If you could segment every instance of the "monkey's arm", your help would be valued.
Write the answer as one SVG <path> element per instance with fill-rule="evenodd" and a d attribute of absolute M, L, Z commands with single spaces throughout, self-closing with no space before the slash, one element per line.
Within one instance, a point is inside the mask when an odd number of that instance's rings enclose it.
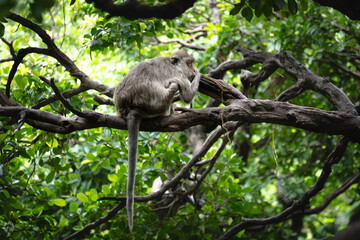
<path fill-rule="evenodd" d="M 195 70 L 196 74 L 193 80 L 192 79 L 191 88 L 194 93 L 194 96 L 195 94 L 198 90 L 200 80 L 201 76 L 201 75 L 197 68 L 195 67 L 192 68 Z"/>
<path fill-rule="evenodd" d="M 196 74 L 190 86 L 190 81 L 187 79 L 181 79 L 178 84 L 179 84 L 180 95 L 182 98 L 186 103 L 190 103 L 196 93 L 198 89 L 201 75 L 198 70 L 194 67 Z"/>

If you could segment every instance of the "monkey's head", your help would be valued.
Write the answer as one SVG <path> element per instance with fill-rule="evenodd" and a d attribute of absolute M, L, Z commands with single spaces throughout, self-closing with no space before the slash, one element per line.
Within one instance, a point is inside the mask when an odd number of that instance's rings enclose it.
<path fill-rule="evenodd" d="M 170 56 L 170 62 L 184 74 L 185 74 L 187 78 L 191 81 L 193 80 L 196 74 L 193 64 L 195 60 L 192 56 L 191 56 L 184 50 L 179 50 Z"/>

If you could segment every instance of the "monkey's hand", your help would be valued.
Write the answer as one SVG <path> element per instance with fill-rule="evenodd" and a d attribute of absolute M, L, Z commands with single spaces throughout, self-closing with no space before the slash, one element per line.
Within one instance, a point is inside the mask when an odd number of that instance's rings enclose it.
<path fill-rule="evenodd" d="M 192 81 L 191 86 L 192 91 L 195 95 L 195 91 L 196 93 L 198 89 L 201 76 L 201 74 L 196 67 L 193 67 L 195 74 L 195 76 Z"/>

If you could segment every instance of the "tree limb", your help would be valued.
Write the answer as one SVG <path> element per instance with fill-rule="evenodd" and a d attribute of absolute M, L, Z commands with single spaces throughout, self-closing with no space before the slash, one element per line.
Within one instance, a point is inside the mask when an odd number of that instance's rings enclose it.
<path fill-rule="evenodd" d="M 65 240 L 78 239 L 84 235 L 89 234 L 91 229 L 93 229 L 106 222 L 113 217 L 122 209 L 126 206 L 126 201 L 120 201 L 114 208 L 109 211 L 107 215 L 102 217 L 91 223 L 86 225 L 86 226 L 67 237 L 66 237 L 62 240 Z"/>
<path fill-rule="evenodd" d="M 289 103 L 266 100 L 261 100 L 241 99 L 233 102 L 231 105 L 223 107 L 215 107 L 200 109 L 192 109 L 191 111 L 142 121 L 140 129 L 143 131 L 154 131 L 165 132 L 182 131 L 192 126 L 202 124 L 206 126 L 210 124 L 215 124 L 219 125 L 229 121 L 242 121 L 250 124 L 255 123 L 270 123 L 294 127 L 313 132 L 324 133 L 330 135 L 342 135 L 350 137 L 352 141 L 360 142 L 360 117 L 345 113 L 332 111 L 327 111 L 319 109 L 294 105 Z M 26 112 L 26 116 L 24 120 L 36 128 L 63 134 L 70 133 L 74 131 L 100 127 L 107 127 L 119 129 L 126 129 L 126 124 L 125 120 L 115 115 L 103 114 L 93 111 L 84 111 L 91 116 L 91 120 L 77 116 L 68 118 L 55 114 L 44 111 L 34 109 L 30 109 L 20 106 L 5 106 L 0 108 L 0 116 L 9 116 L 7 117 L 19 116 L 22 112 Z M 41 123 L 51 124 L 58 127 L 50 129 Z M 38 122 L 29 122 L 33 120 Z"/>
<path fill-rule="evenodd" d="M 279 214 L 275 216 L 267 218 L 255 219 L 249 219 L 243 218 L 241 222 L 237 224 L 230 229 L 223 235 L 218 240 L 224 240 L 229 239 L 244 229 L 254 226 L 259 226 L 271 224 L 275 224 L 288 219 L 292 214 L 298 210 L 304 211 L 305 207 L 309 204 L 309 200 L 324 188 L 324 186 L 332 170 L 331 171 L 331 166 L 339 162 L 345 152 L 348 143 L 348 139 L 346 137 L 342 137 L 338 142 L 336 146 L 332 152 L 328 156 L 324 163 L 322 172 L 320 176 L 317 180 L 315 184 L 308 189 L 302 196 L 299 200 L 295 200 L 292 205 Z"/>
<path fill-rule="evenodd" d="M 360 2 L 357 0 L 312 0 L 315 2 L 319 4 L 324 6 L 328 6 L 333 8 L 341 12 L 353 20 L 360 20 Z"/>
<path fill-rule="evenodd" d="M 54 57 L 57 61 L 69 71 L 70 75 L 79 79 L 84 87 L 88 87 L 89 89 L 93 89 L 106 95 L 112 98 L 114 89 L 102 84 L 101 84 L 93 80 L 87 75 L 79 69 L 71 59 L 59 49 L 48 34 L 38 25 L 14 13 L 11 13 L 6 17 L 28 28 L 36 33 L 48 47 L 47 49 L 27 48 L 30 49 L 22 54 L 24 54 L 23 58 L 19 57 L 20 52 L 19 51 L 16 64 L 19 65 L 25 55 L 32 52 L 39 51 L 39 53 Z M 8 97 L 10 93 L 10 87 L 11 81 L 8 80 L 6 93 Z M 9 77 L 12 79 L 15 74 L 17 67 L 13 67 Z"/>
<path fill-rule="evenodd" d="M 196 0 L 172 0 L 165 4 L 159 5 L 153 5 L 155 6 L 140 3 L 135 0 L 129 0 L 124 3 L 120 4 L 116 4 L 111 0 L 91 0 L 95 5 L 95 7 L 101 10 L 110 14 L 110 16 L 120 16 L 124 17 L 128 19 L 146 19 L 151 18 L 172 19 L 182 15 L 185 11 L 193 6 Z"/>

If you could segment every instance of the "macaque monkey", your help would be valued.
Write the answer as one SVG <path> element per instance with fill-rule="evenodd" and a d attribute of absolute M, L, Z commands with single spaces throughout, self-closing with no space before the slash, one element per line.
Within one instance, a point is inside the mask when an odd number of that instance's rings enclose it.
<path fill-rule="evenodd" d="M 160 116 L 170 115 L 170 110 L 174 95 L 179 91 L 181 97 L 186 103 L 190 103 L 198 89 L 200 78 L 200 74 L 196 68 L 192 65 L 195 59 L 188 54 L 185 50 L 180 50 L 168 57 L 157 57 L 140 63 L 131 70 L 117 86 L 114 93 L 114 102 L 117 112 L 121 117 L 126 118 L 128 131 L 128 168 L 127 191 L 127 204 L 128 222 L 130 230 L 132 232 L 133 222 L 134 194 L 138 141 L 138 136 L 140 124 L 142 119 L 152 118 Z"/>

